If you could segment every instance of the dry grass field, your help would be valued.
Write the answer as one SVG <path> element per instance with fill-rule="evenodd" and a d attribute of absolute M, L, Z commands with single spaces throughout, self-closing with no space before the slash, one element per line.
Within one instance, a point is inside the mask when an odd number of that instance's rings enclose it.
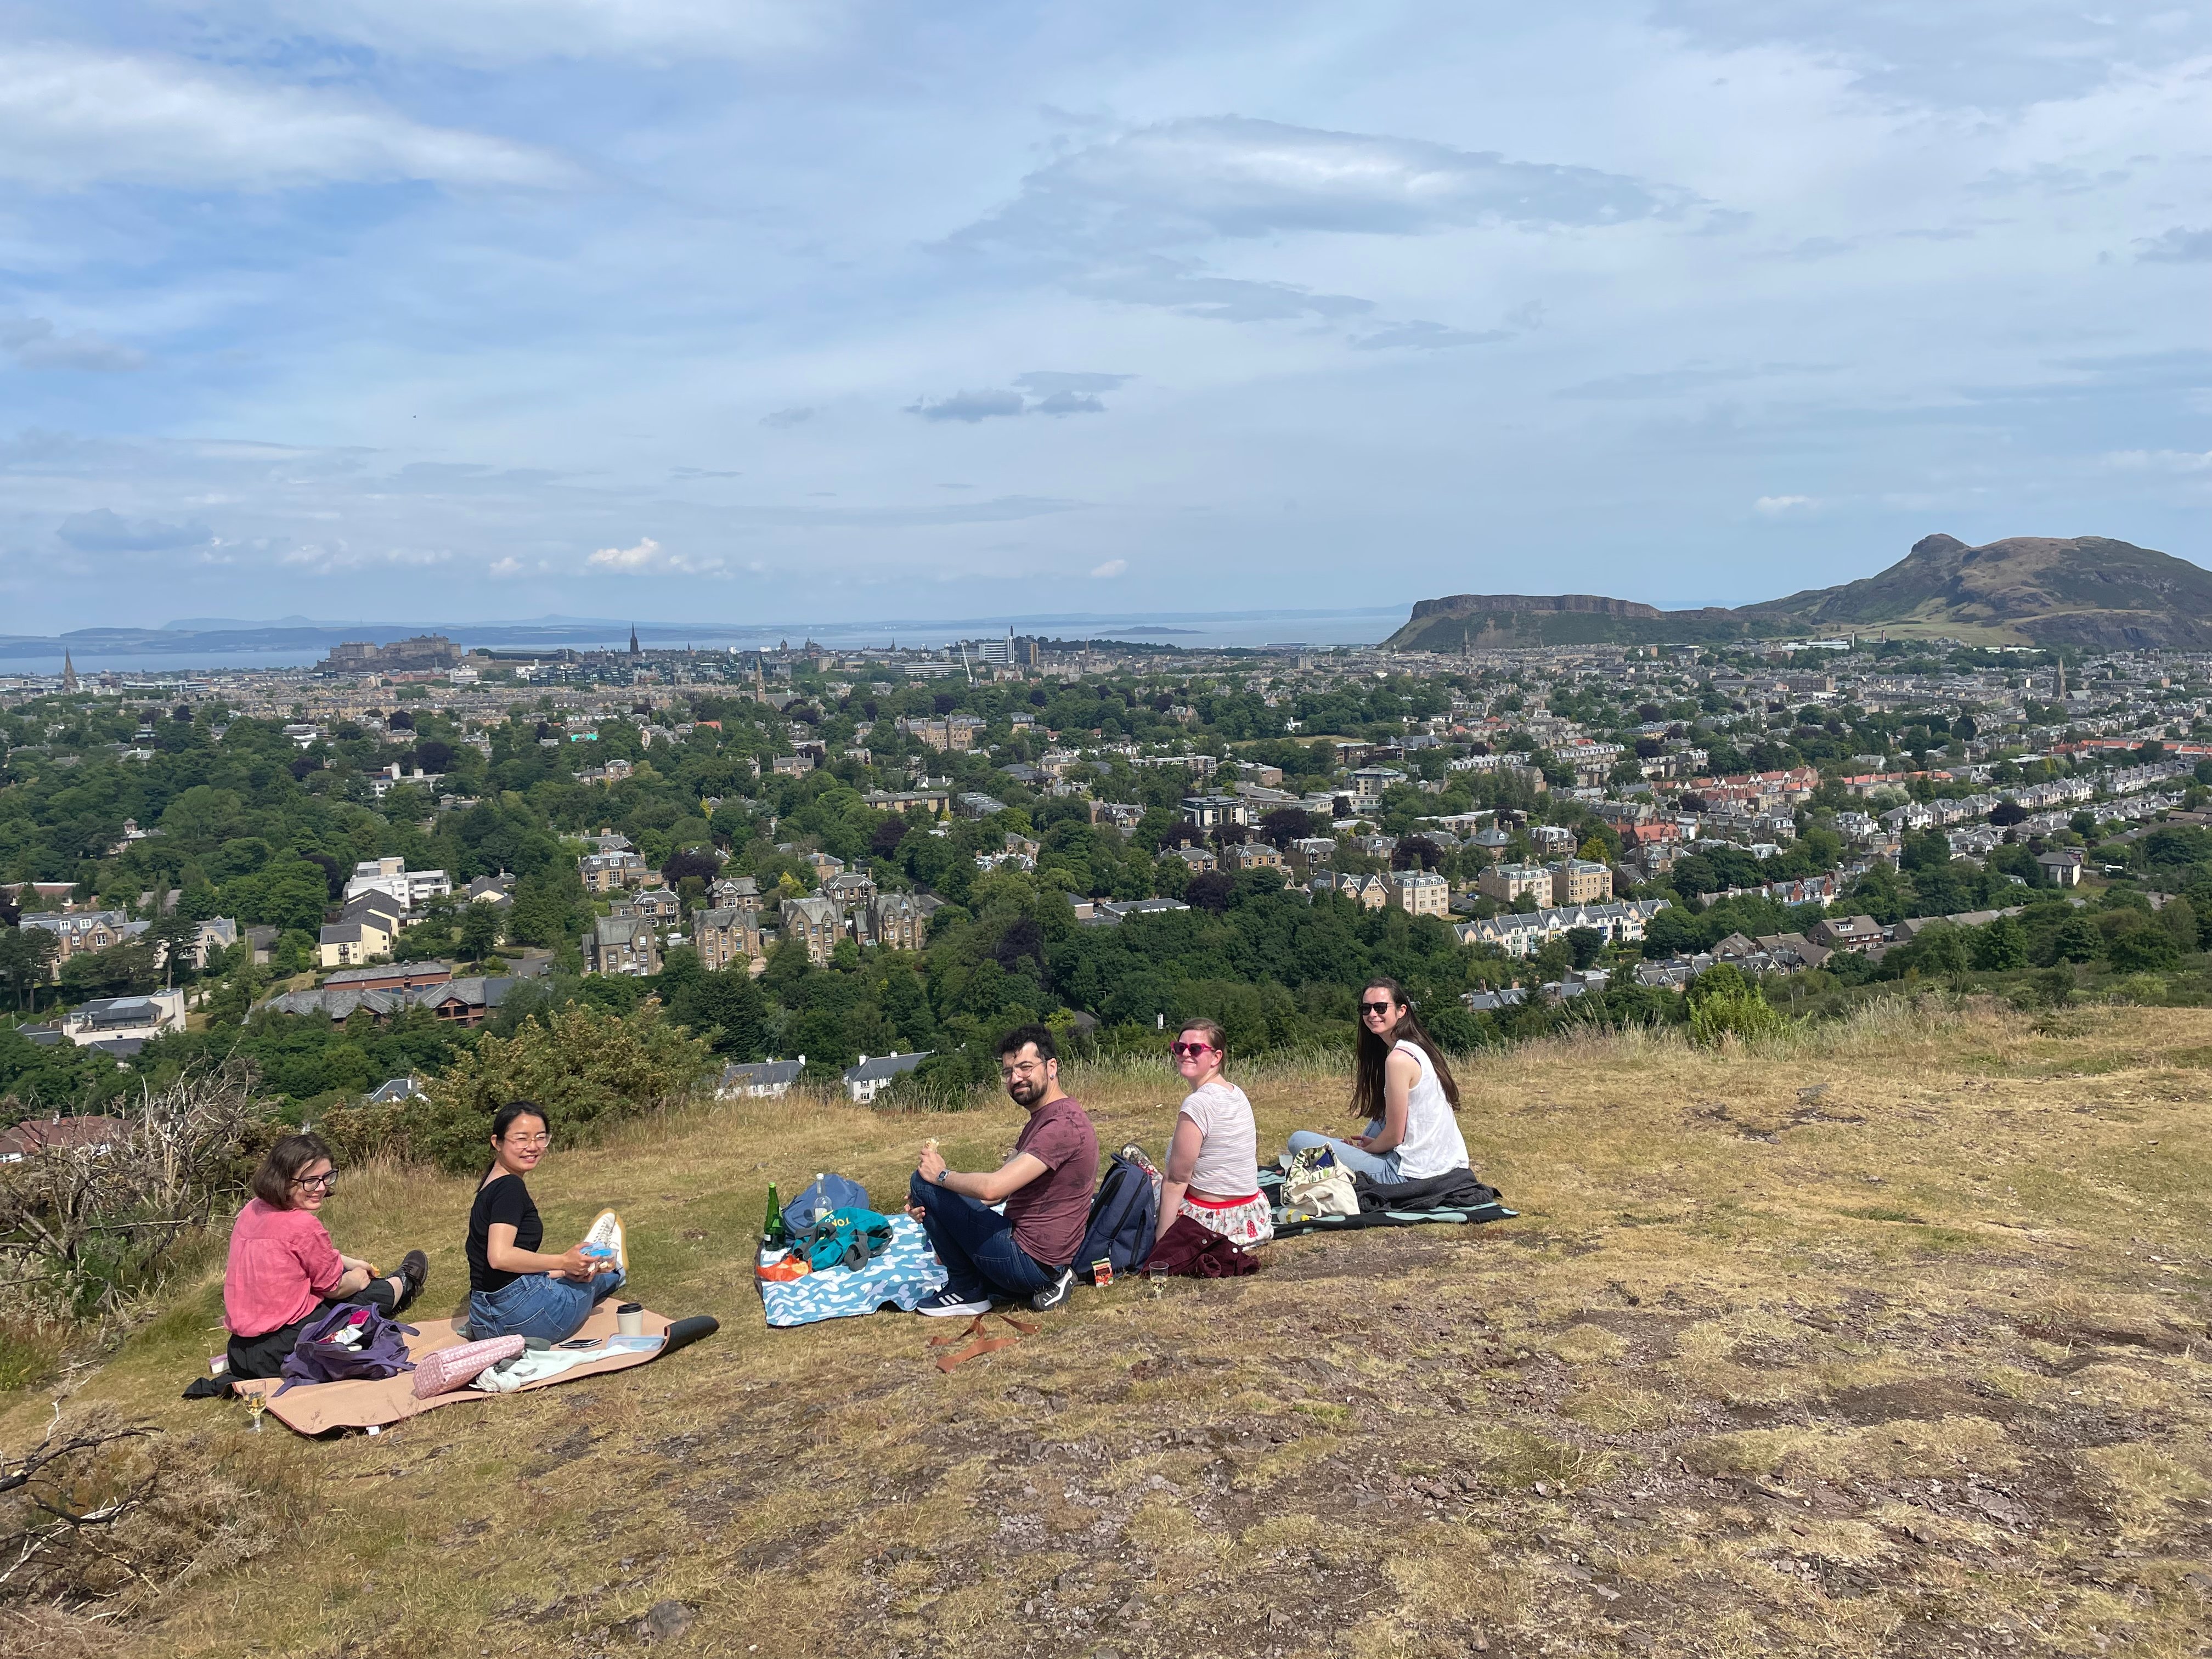
<path fill-rule="evenodd" d="M 242 1494 L 211 1558 L 121 1624 L 9 1626 L 16 1647 L 149 1655 L 532 1655 L 1209 1656 L 2203 1654 L 2212 1617 L 2211 1012 L 2123 1008 L 2029 1018 L 1930 1003 L 1715 1054 L 1637 1036 L 1535 1046 L 1468 1063 L 1463 1121 L 1479 1166 L 1523 1218 L 1480 1229 L 1433 1227 L 1278 1243 L 1255 1278 L 1086 1289 L 1013 1348 L 940 1376 L 924 1342 L 939 1323 L 890 1316 L 769 1334 L 748 1275 L 766 1185 L 835 1167 L 893 1194 L 925 1134 L 940 1136 L 957 1167 L 994 1164 L 1017 1129 L 1012 1107 L 924 1120 L 769 1104 L 707 1110 L 554 1158 L 533 1186 L 556 1232 L 612 1202 L 629 1218 L 635 1290 L 662 1311 L 720 1315 L 723 1334 L 659 1365 L 327 1443 L 249 1431 L 243 1408 L 175 1397 L 219 1337 L 212 1276 L 76 1390 L 152 1420 Z M 417 1242 L 432 1252 L 435 1310 L 459 1300 L 466 1182 L 387 1170 L 362 1173 L 332 1206 L 341 1245 L 387 1261 Z M 1107 1145 L 1163 1146 L 1176 1096 L 1166 1073 L 1076 1078 Z M 1341 1121 L 1344 1075 L 1296 1067 L 1245 1073 L 1268 1148 L 1291 1127 Z M 19 1395 L 0 1427 L 18 1445 L 50 1408 Z"/>

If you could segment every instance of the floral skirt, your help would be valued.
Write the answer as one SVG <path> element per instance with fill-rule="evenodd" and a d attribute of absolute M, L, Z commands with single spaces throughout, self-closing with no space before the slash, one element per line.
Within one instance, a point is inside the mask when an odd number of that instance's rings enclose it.
<path fill-rule="evenodd" d="M 1246 1198 L 1218 1200 L 1200 1199 L 1186 1193 L 1180 1203 L 1178 1214 L 1192 1218 L 1200 1225 L 1244 1249 L 1268 1243 L 1273 1236 L 1273 1213 L 1266 1197 L 1256 1194 Z"/>

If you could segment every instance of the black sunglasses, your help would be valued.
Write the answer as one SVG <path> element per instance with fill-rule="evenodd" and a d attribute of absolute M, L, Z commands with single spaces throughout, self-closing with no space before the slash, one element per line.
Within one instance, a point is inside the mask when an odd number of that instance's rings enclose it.
<path fill-rule="evenodd" d="M 1361 1010 L 1364 1015 L 1387 1014 L 1394 1006 L 1390 1001 L 1362 1002 Z"/>

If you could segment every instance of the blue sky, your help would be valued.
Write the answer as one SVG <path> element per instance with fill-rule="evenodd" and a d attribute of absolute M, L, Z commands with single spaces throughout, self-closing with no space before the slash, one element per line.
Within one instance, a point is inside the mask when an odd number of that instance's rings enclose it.
<path fill-rule="evenodd" d="M 2106 534 L 2212 562 L 2212 12 L 2181 7 L 1684 0 L 1546 9 L 1460 3 L 896 4 L 830 0 L 0 0 L 0 632 L 210 616 L 484 619 L 550 613 L 737 621 L 1383 605 L 1455 591 L 1595 592 L 1662 603 L 1741 602 L 1872 573 L 1922 535 Z"/>

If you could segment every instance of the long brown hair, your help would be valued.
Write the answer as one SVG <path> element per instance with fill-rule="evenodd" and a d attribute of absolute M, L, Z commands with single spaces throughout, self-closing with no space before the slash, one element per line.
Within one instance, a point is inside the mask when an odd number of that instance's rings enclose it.
<path fill-rule="evenodd" d="M 1384 1117 L 1385 1061 L 1400 1040 L 1414 1044 L 1428 1056 L 1451 1109 L 1455 1112 L 1461 1104 L 1458 1087 L 1442 1052 L 1419 1024 L 1409 997 L 1395 980 L 1379 978 L 1366 982 L 1360 994 L 1364 1002 L 1366 990 L 1387 989 L 1393 1003 L 1402 1006 L 1404 1012 L 1387 1037 L 1377 1037 L 1366 1024 L 1364 1013 L 1358 1018 L 1353 1103 L 1354 1113 L 1374 1121 Z"/>

